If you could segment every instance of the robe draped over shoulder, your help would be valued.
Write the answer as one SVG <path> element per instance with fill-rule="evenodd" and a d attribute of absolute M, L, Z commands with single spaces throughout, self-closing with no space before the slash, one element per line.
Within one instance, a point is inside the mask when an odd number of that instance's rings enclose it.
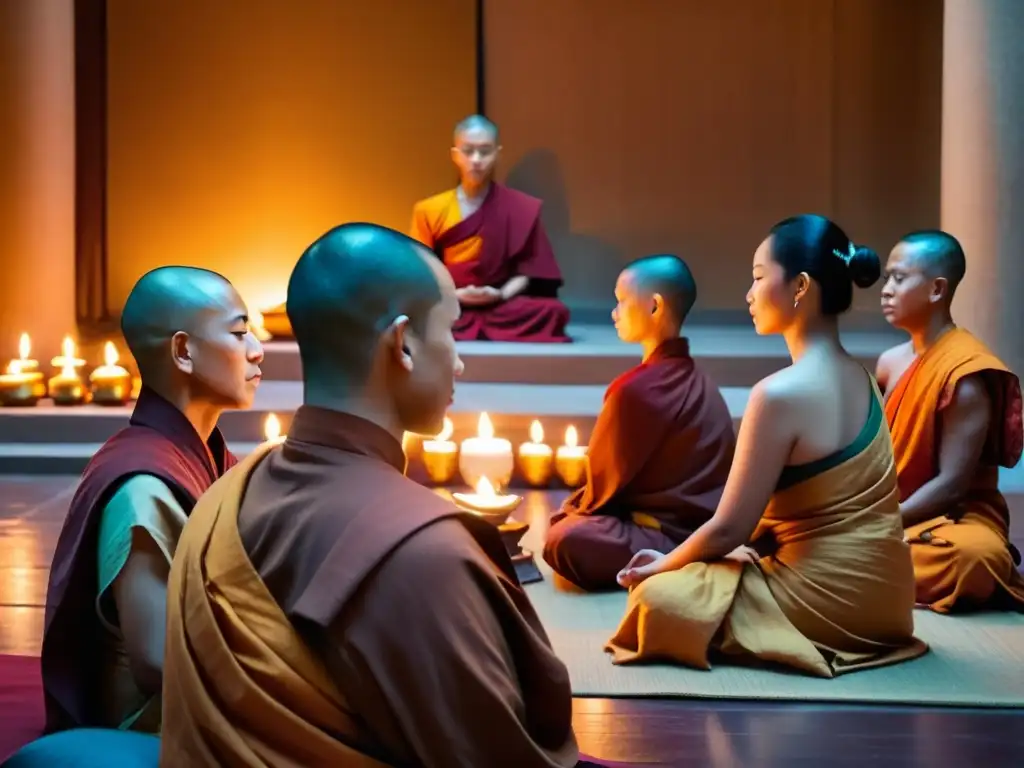
<path fill-rule="evenodd" d="M 648 660 L 668 660 L 707 670 L 713 658 L 771 662 L 822 678 L 911 659 L 926 653 L 927 646 L 913 635 L 914 581 L 908 545 L 903 541 L 891 444 L 878 397 L 872 397 L 872 412 L 860 436 L 850 447 L 816 463 L 787 467 L 752 539 L 771 533 L 777 546 L 775 553 L 751 565 L 728 560 L 692 563 L 678 570 L 652 576 L 631 590 L 624 619 L 607 646 L 617 664 Z"/>
<path fill-rule="evenodd" d="M 106 667 L 101 663 L 108 634 L 95 607 L 99 591 L 98 543 L 101 515 L 109 500 L 127 479 L 140 475 L 151 475 L 165 484 L 185 512 L 189 512 L 201 494 L 235 461 L 217 429 L 205 444 L 182 412 L 151 389 L 143 387 L 128 426 L 106 442 L 86 467 L 58 538 L 49 578 L 41 660 L 49 732 L 75 727 L 117 727 L 120 723 L 102 721 L 106 708 L 100 698 L 107 685 L 99 677 Z"/>
<path fill-rule="evenodd" d="M 414 206 L 410 234 L 435 252 L 448 268 L 457 288 L 469 286 L 500 288 L 514 276 L 525 276 L 530 281 L 526 290 L 508 300 L 484 307 L 465 306 L 455 330 L 457 340 L 567 342 L 565 327 L 569 318 L 568 309 L 556 298 L 562 275 L 540 216 L 542 204 L 538 199 L 495 182 L 478 210 L 463 219 L 455 190 L 449 190 L 419 202 Z"/>
<path fill-rule="evenodd" d="M 952 402 L 958 383 L 968 376 L 981 376 L 992 402 L 992 418 L 979 466 L 969 491 L 944 515 L 912 526 L 906 530 L 915 568 L 918 601 L 943 614 L 960 607 L 1005 606 L 1024 611 L 1024 580 L 1017 568 L 1019 555 L 1009 542 L 1009 509 L 997 486 L 998 466 L 1013 467 L 1020 460 L 1024 438 L 1020 381 L 982 342 L 965 330 L 954 328 L 943 334 L 930 349 L 914 361 L 892 388 L 886 402 L 886 415 L 894 445 L 901 502 L 938 474 L 941 411 Z"/>
<path fill-rule="evenodd" d="M 716 385 L 693 361 L 686 338 L 677 338 L 661 344 L 644 363 L 619 377 L 609 387 L 589 444 L 587 482 L 569 498 L 552 521 L 543 556 L 556 572 L 583 590 L 616 588 L 616 575 L 640 549 L 647 548 L 670 551 L 713 515 L 723 492 L 735 449 L 734 426 L 726 404 Z"/>

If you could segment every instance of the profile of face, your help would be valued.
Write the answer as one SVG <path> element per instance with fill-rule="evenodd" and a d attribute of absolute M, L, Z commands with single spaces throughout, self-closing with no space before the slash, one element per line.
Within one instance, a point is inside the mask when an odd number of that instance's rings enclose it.
<path fill-rule="evenodd" d="M 249 327 L 247 307 L 237 292 L 230 284 L 224 283 L 209 307 L 193 320 L 188 332 L 180 331 L 172 338 L 172 351 L 175 367 L 187 376 L 193 398 L 226 408 L 243 409 L 251 407 L 261 378 L 261 365 L 264 355 L 262 345 Z"/>
<path fill-rule="evenodd" d="M 655 335 L 663 320 L 666 307 L 660 295 L 644 290 L 640 285 L 634 272 L 628 269 L 619 274 L 615 288 L 615 296 L 617 303 L 611 314 L 618 336 L 621 340 L 628 343 L 639 343 Z"/>
<path fill-rule="evenodd" d="M 390 381 L 396 410 L 403 429 L 417 434 L 434 435 L 443 428 L 444 418 L 453 400 L 455 379 L 463 373 L 463 364 L 458 354 L 453 333 L 453 326 L 459 318 L 461 310 L 452 279 L 437 259 L 427 259 L 438 281 L 441 293 L 441 300 L 432 307 L 418 332 L 405 317 L 395 322 L 392 353 L 400 373 Z"/>
<path fill-rule="evenodd" d="M 890 324 L 901 329 L 918 325 L 926 320 L 935 304 L 941 301 L 946 295 L 948 284 L 944 278 L 930 277 L 923 268 L 914 245 L 900 242 L 891 252 L 885 266 L 884 281 L 881 293 L 881 306 L 883 315 Z"/>
<path fill-rule="evenodd" d="M 801 273 L 789 281 L 782 266 L 772 256 L 772 237 L 767 237 L 754 253 L 752 272 L 752 284 L 746 295 L 746 299 L 756 332 L 760 335 L 780 334 L 791 326 L 808 308 L 812 302 L 808 294 L 812 289 L 812 282 L 806 273 Z"/>
<path fill-rule="evenodd" d="M 460 178 L 475 184 L 481 184 L 491 180 L 501 149 L 493 132 L 484 127 L 471 127 L 458 133 L 455 137 L 454 145 L 451 149 L 451 156 L 460 174 Z"/>

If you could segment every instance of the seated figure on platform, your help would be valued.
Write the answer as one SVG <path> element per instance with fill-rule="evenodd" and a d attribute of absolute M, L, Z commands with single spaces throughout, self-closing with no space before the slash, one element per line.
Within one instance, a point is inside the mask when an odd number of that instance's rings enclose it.
<path fill-rule="evenodd" d="M 87 465 L 58 539 L 49 578 L 41 663 L 46 701 L 48 732 L 89 725 L 154 732 L 159 731 L 167 580 L 171 561 L 184 522 L 199 497 L 234 461 L 216 424 L 223 410 L 250 407 L 258 384 L 263 351 L 249 329 L 246 306 L 228 280 L 215 273 L 191 267 L 162 267 L 144 275 L 130 293 L 120 319 L 125 340 L 138 365 L 143 385 L 128 426 L 107 441 Z"/>
<path fill-rule="evenodd" d="M 972 607 L 1004 607 L 1024 611 L 1024 580 L 1019 572 L 1020 555 L 1009 541 L 1009 509 L 998 487 L 998 466 L 1013 467 L 1020 460 L 1024 438 L 1020 384 L 1018 378 L 979 340 L 953 323 L 950 301 L 967 268 L 963 251 L 957 239 L 939 230 L 911 233 L 894 248 L 889 258 L 881 300 L 884 315 L 893 326 L 909 332 L 911 340 L 884 353 L 878 361 L 877 377 L 887 396 L 885 407 L 896 458 L 903 522 L 915 569 L 917 601 L 940 613 Z"/>
<path fill-rule="evenodd" d="M 461 368 L 452 333 L 460 309 L 451 278 L 431 252 L 409 237 L 372 224 L 345 224 L 326 233 L 299 258 L 288 285 L 288 310 L 304 369 L 304 399 L 282 445 L 265 445 L 226 475 L 197 505 L 179 542 L 170 578 L 161 764 L 193 767 L 356 765 L 573 767 L 579 758 L 571 721 L 571 692 L 566 668 L 555 656 L 494 525 L 458 508 L 404 475 L 403 431 L 428 434 L 439 431 Z"/>
<path fill-rule="evenodd" d="M 878 280 L 881 265 L 874 251 L 855 246 L 837 225 L 821 216 L 803 215 L 778 223 L 754 254 L 752 287 L 746 296 L 758 334 L 782 334 L 793 358 L 792 365 L 762 380 L 752 389 L 739 432 L 734 462 L 720 503 L 712 519 L 671 552 L 641 551 L 620 575 L 620 583 L 631 588 L 626 615 L 607 647 L 618 664 L 658 658 L 709 669 L 713 657 L 767 661 L 823 677 L 914 658 L 927 649 L 913 634 L 914 581 L 909 549 L 903 539 L 892 448 L 874 378 L 841 347 L 837 318 L 851 306 L 853 284 L 866 288 Z M 747 545 L 766 538 L 767 555 L 759 558 Z"/>
<path fill-rule="evenodd" d="M 456 126 L 451 154 L 460 176 L 459 186 L 421 201 L 414 205 L 410 234 L 435 252 L 447 267 L 455 283 L 462 310 L 454 331 L 456 339 L 520 342 L 569 342 L 566 332 L 569 311 L 556 295 L 563 280 L 541 218 L 542 201 L 492 180 L 500 151 L 497 126 L 478 114 L 467 118 Z"/>
<path fill-rule="evenodd" d="M 712 516 L 720 500 L 733 457 L 735 438 L 732 420 L 721 392 L 690 356 L 688 340 L 679 334 L 696 297 L 696 285 L 688 266 L 675 255 L 655 255 L 635 261 L 619 275 L 615 292 L 618 303 L 612 315 L 620 339 L 642 345 L 642 363 L 611 382 L 589 443 L 587 483 L 568 498 L 552 521 L 543 555 L 554 571 L 583 590 L 615 589 L 617 575 L 640 549 L 668 550 L 676 546 Z"/>

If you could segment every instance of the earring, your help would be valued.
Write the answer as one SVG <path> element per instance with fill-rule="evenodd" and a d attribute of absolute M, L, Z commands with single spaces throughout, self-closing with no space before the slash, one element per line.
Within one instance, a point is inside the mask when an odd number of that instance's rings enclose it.
<path fill-rule="evenodd" d="M 794 302 L 794 309 L 798 308 L 799 303 L 799 299 L 795 299 Z"/>

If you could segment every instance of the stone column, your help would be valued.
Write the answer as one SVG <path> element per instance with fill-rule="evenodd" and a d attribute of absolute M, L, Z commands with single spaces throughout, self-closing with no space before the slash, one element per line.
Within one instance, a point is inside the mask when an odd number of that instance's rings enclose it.
<path fill-rule="evenodd" d="M 19 334 L 27 331 L 33 339 L 33 355 L 49 372 L 48 359 L 59 353 L 62 336 L 75 331 L 75 171 L 74 0 L 1 0 L 0 5 L 0 368 L 16 353 Z"/>
<path fill-rule="evenodd" d="M 967 255 L 967 273 L 954 302 L 954 318 L 993 348 L 1011 368 L 1024 376 L 1024 45 L 1024 0 L 945 0 L 943 68 L 941 226 L 960 240 Z"/>

